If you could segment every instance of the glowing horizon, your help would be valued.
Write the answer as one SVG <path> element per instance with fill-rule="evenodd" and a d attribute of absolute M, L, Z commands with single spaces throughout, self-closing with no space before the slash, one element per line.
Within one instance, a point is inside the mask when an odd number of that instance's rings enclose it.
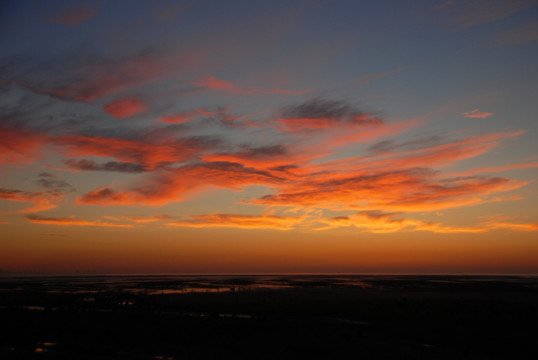
<path fill-rule="evenodd" d="M 7 4 L 2 40 L 0 121 L 0 270 L 11 272 L 58 273 L 416 273 L 538 274 L 537 147 L 535 65 L 537 61 L 536 3 L 530 1 L 452 1 L 414 2 L 410 8 L 394 0 L 388 8 L 376 3 L 283 1 L 267 4 L 236 1 L 133 2 L 129 5 L 96 1 L 52 2 L 46 7 L 38 1 Z"/>

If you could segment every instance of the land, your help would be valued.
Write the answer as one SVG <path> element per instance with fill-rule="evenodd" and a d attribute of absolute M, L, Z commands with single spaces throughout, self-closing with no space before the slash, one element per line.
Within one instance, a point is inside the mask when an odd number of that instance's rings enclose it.
<path fill-rule="evenodd" d="M 385 275 L 343 276 L 266 275 L 262 276 L 144 276 L 0 277 L 0 359 L 198 359 L 216 357 L 251 359 L 509 359 L 538 358 L 538 278 L 511 276 L 392 276 Z"/>

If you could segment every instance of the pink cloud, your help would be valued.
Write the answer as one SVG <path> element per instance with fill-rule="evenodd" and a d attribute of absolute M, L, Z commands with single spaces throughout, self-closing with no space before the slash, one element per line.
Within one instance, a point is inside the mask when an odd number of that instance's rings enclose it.
<path fill-rule="evenodd" d="M 281 126 L 280 128 L 289 131 L 294 131 L 296 132 L 312 130 L 335 129 L 350 129 L 361 126 L 378 126 L 383 123 L 381 119 L 379 119 L 372 115 L 364 114 L 356 115 L 341 120 L 336 120 L 330 117 L 324 118 L 307 118 L 277 119 L 276 122 Z"/>
<path fill-rule="evenodd" d="M 43 20 L 48 21 L 46 22 L 56 23 L 68 26 L 74 26 L 79 25 L 95 17 L 99 13 L 99 9 L 94 4 L 88 3 L 83 3 L 77 4 L 70 5 L 64 8 L 59 10 L 56 14 L 49 16 L 44 16 Z"/>
<path fill-rule="evenodd" d="M 48 80 L 41 81 L 37 85 L 31 81 L 21 81 L 22 86 L 37 92 L 64 99 L 91 102 L 105 97 L 141 87 L 163 79 L 168 79 L 185 73 L 198 67 L 204 62 L 204 58 L 200 54 L 192 52 L 164 54 L 157 53 L 140 54 L 124 58 L 104 61 L 89 61 L 82 63 L 75 63 L 68 67 L 58 81 L 58 76 Z M 181 64 L 180 68 L 176 64 Z"/>
<path fill-rule="evenodd" d="M 257 87 L 251 87 L 243 86 L 227 81 L 219 79 L 211 75 L 208 75 L 192 83 L 199 87 L 206 88 L 215 91 L 230 93 L 234 94 L 251 95 L 259 94 L 263 93 L 268 94 L 275 94 L 298 95 L 306 94 L 312 92 L 312 90 L 302 90 L 298 91 L 286 89 L 281 89 L 279 88 L 271 90 L 265 90 L 261 88 Z"/>
<path fill-rule="evenodd" d="M 159 119 L 161 122 L 172 123 L 184 123 L 189 122 L 195 119 L 200 116 L 205 115 L 213 115 L 216 113 L 214 112 L 200 109 L 196 109 L 196 110 L 169 115 L 160 117 Z"/>
<path fill-rule="evenodd" d="M 43 148 L 47 140 L 47 136 L 31 130 L 11 128 L 0 126 L 0 166 L 6 163 L 31 162 L 33 158 L 39 156 L 39 150 Z"/>
<path fill-rule="evenodd" d="M 497 35 L 496 40 L 497 44 L 503 46 L 515 45 L 534 41 L 538 41 L 538 22 L 534 22 L 517 27 L 509 30 Z"/>
<path fill-rule="evenodd" d="M 275 89 L 265 92 L 268 94 L 278 94 L 297 95 L 302 95 L 314 92 L 313 90 L 299 90 L 281 89 Z"/>
<path fill-rule="evenodd" d="M 450 9 L 461 12 L 454 19 L 454 21 L 457 26 L 457 30 L 461 30 L 468 27 L 484 24 L 506 18 L 535 5 L 534 0 L 513 0 L 509 1 L 501 0 L 489 0 L 485 1 L 481 0 L 471 0 L 473 1 L 464 2 L 455 9 L 451 9 L 456 6 L 451 6 Z"/>
<path fill-rule="evenodd" d="M 479 118 L 484 119 L 493 115 L 495 115 L 493 113 L 485 112 L 481 112 L 477 109 L 475 109 L 469 112 L 465 112 L 460 115 L 463 115 L 467 118 Z"/>
<path fill-rule="evenodd" d="M 455 5 L 455 2 L 453 1 L 447 1 L 443 3 L 441 3 L 437 5 L 436 6 L 437 9 L 441 9 L 446 7 L 448 6 Z"/>
<path fill-rule="evenodd" d="M 258 89 L 242 87 L 227 81 L 218 79 L 211 75 L 209 75 L 197 81 L 193 82 L 193 84 L 199 87 L 203 87 L 215 91 L 227 92 L 229 93 L 244 94 L 246 95 L 256 93 L 259 91 Z"/>
<path fill-rule="evenodd" d="M 143 112 L 147 110 L 147 105 L 142 102 L 139 98 L 131 97 L 127 98 L 119 99 L 115 100 L 106 104 L 103 109 L 106 112 L 119 119 L 127 118 Z"/>

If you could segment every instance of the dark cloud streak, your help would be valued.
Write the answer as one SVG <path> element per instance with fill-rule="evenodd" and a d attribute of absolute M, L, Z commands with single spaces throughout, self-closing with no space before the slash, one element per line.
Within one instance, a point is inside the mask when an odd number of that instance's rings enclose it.
<path fill-rule="evenodd" d="M 125 162 L 121 162 L 111 161 L 104 163 L 100 164 L 95 162 L 91 160 L 81 159 L 69 159 L 63 162 L 72 169 L 87 171 L 110 171 L 114 172 L 135 173 L 141 173 L 147 171 L 141 164 Z"/>

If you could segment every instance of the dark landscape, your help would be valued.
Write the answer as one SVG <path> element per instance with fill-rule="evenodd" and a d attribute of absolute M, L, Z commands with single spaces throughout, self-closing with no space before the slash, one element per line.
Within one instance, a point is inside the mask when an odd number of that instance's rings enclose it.
<path fill-rule="evenodd" d="M 262 359 L 492 359 L 529 359 L 538 357 L 537 333 L 538 313 L 538 278 L 511 276 L 439 276 L 340 275 L 198 276 L 83 276 L 61 277 L 3 277 L 0 281 L 0 307 L 1 321 L 0 359 L 193 359 L 215 357 Z"/>

